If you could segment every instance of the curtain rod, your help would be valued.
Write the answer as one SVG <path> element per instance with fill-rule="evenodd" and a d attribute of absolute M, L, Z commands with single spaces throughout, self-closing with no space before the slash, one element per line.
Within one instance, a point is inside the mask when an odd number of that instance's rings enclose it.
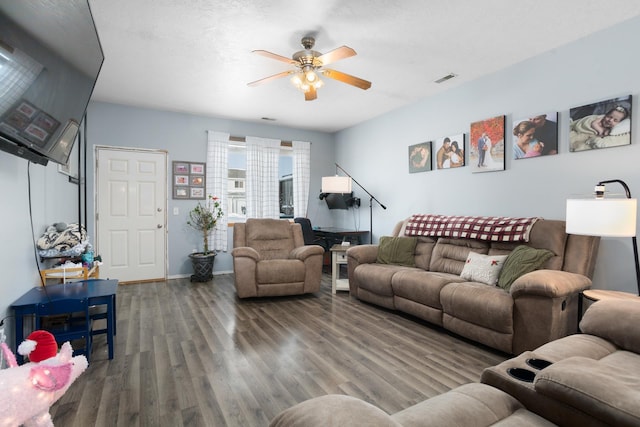
<path fill-rule="evenodd" d="M 246 141 L 246 137 L 238 136 L 230 136 L 228 141 L 236 142 L 240 142 L 245 143 Z M 281 146 L 292 147 L 292 141 L 281 140 Z M 204 131 L 207 132 L 209 131 Z"/>
<path fill-rule="evenodd" d="M 235 142 L 246 142 L 246 137 L 234 136 L 230 136 L 229 139 L 230 141 Z M 281 140 L 281 146 L 291 147 L 292 145 L 292 141 L 289 141 Z"/>

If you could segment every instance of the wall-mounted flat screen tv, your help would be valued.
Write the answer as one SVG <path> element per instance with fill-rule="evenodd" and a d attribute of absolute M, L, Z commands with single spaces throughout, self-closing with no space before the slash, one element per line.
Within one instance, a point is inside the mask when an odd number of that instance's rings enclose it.
<path fill-rule="evenodd" d="M 0 149 L 44 166 L 50 161 L 66 165 L 104 59 L 91 12 L 87 0 L 0 0 Z"/>

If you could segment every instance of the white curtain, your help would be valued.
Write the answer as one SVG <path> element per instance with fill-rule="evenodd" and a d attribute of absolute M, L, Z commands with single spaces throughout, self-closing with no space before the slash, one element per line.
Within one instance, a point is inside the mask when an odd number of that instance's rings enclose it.
<path fill-rule="evenodd" d="M 210 240 L 213 244 L 213 248 L 220 251 L 227 251 L 228 209 L 228 196 L 227 192 L 228 178 L 228 159 L 229 133 L 208 131 L 208 137 L 206 169 L 206 194 L 219 197 L 224 214 L 219 220 L 216 227 L 213 231 Z"/>
<path fill-rule="evenodd" d="M 247 218 L 271 218 L 278 219 L 280 215 L 279 200 L 279 164 L 280 140 L 246 136 L 246 188 Z"/>
<path fill-rule="evenodd" d="M 12 52 L 6 50 L 0 43 L 0 116 L 19 100 L 24 92 L 30 87 L 42 70 L 43 66 L 26 54 L 15 48 Z"/>
<path fill-rule="evenodd" d="M 309 194 L 310 172 L 310 151 L 311 143 L 303 141 L 292 141 L 293 155 L 293 191 L 294 217 L 307 217 Z"/>

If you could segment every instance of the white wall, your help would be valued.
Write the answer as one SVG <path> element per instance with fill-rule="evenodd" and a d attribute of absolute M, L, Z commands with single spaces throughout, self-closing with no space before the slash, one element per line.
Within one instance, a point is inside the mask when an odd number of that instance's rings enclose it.
<path fill-rule="evenodd" d="M 625 23 L 449 91 L 337 133 L 336 138 L 337 162 L 389 208 L 385 211 L 374 205 L 374 239 L 389 233 L 397 221 L 415 213 L 458 214 L 511 216 L 539 216 L 551 219 L 564 219 L 566 198 L 571 195 L 591 193 L 597 181 L 616 178 L 627 182 L 634 197 L 640 193 L 640 147 L 638 140 L 640 81 L 640 61 L 635 44 L 640 37 L 640 17 Z M 506 115 L 506 171 L 473 174 L 470 167 L 408 174 L 407 146 L 462 132 L 466 133 L 467 165 L 469 148 L 468 137 L 470 123 L 502 114 Z M 569 108 L 628 94 L 633 94 L 632 145 L 585 152 L 570 153 L 568 149 Z M 512 119 L 552 110 L 559 110 L 559 155 L 512 161 Z M 603 238 L 594 279 L 594 288 L 636 291 L 631 239 Z M 364 230 L 369 227 L 368 203 L 363 203 L 360 214 Z M 622 192 L 622 187 L 612 184 L 607 190 Z M 356 193 L 365 201 L 366 195 L 357 188 Z"/>

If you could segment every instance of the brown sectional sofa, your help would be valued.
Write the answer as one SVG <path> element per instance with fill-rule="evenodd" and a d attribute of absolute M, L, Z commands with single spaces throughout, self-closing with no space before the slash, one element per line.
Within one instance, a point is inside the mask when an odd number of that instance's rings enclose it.
<path fill-rule="evenodd" d="M 481 427 L 495 425 L 506 426 L 565 426 L 569 427 L 640 426 L 640 338 L 640 299 L 634 300 L 605 300 L 594 303 L 586 312 L 580 324 L 583 333 L 563 337 L 483 371 L 481 383 L 465 384 L 441 395 L 431 398 L 391 415 L 364 401 L 344 395 L 325 395 L 308 400 L 283 411 L 272 420 L 271 427 L 360 426 L 432 426 L 468 426 Z M 533 378 L 528 382 L 520 380 L 509 374 L 509 369 L 527 369 Z M 546 367 L 535 368 L 528 364 L 532 358 L 552 363 Z"/>
<path fill-rule="evenodd" d="M 550 250 L 554 255 L 544 264 L 542 269 L 525 274 L 516 280 L 508 291 L 498 287 L 464 280 L 460 276 L 469 252 L 493 255 L 508 254 L 521 243 L 492 242 L 468 239 L 419 237 L 415 250 L 415 267 L 377 263 L 378 245 L 363 245 L 351 247 L 347 252 L 350 293 L 360 300 L 413 315 L 465 337 L 510 354 L 517 354 L 577 331 L 578 297 L 581 291 L 590 287 L 600 238 L 566 234 L 564 221 L 539 219 L 533 226 L 526 245 L 534 248 Z M 403 236 L 406 220 L 396 224 L 392 236 Z"/>

